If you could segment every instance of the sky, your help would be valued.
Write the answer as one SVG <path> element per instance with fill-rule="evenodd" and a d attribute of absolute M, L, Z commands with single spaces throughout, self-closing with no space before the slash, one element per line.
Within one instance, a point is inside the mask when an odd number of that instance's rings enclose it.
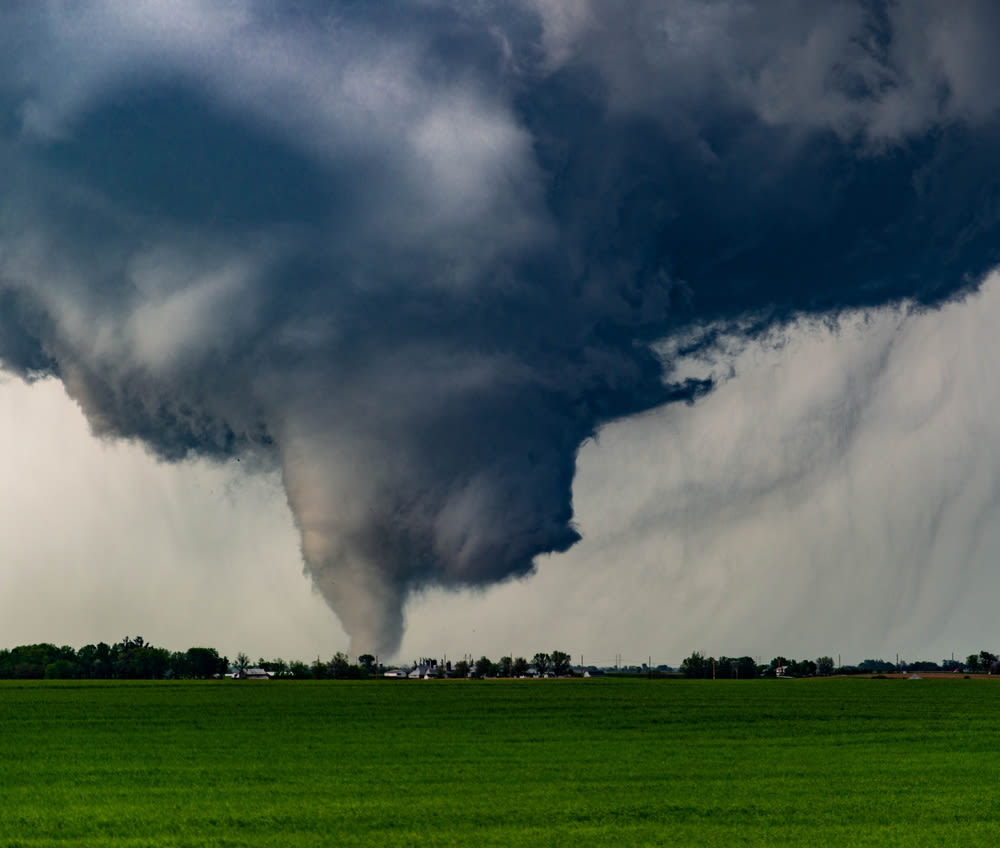
<path fill-rule="evenodd" d="M 309 659 L 342 650 L 403 658 L 566 651 L 589 662 L 677 662 L 690 653 L 943 659 L 988 648 L 997 533 L 994 360 L 1000 302 L 995 43 L 1000 18 L 991 4 L 630 3 L 620 8 L 597 2 L 315 4 L 191 3 L 10 4 L 0 11 L 0 420 L 4 485 L 0 534 L 0 645 L 45 641 L 76 645 L 137 635 L 175 650 L 206 643 L 228 654 Z"/>

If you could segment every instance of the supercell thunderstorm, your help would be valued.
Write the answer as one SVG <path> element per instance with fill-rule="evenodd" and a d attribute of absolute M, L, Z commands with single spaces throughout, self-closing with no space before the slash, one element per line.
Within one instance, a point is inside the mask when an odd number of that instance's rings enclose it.
<path fill-rule="evenodd" d="M 425 586 L 480 586 L 531 573 L 536 556 L 574 545 L 572 485 L 578 448 L 606 422 L 710 391 L 709 381 L 668 382 L 664 349 L 689 353 L 740 333 L 749 339 L 799 316 L 898 303 L 935 305 L 971 291 L 998 259 L 1000 92 L 995 86 L 1000 13 L 991 4 L 628 3 L 527 1 L 482 7 L 450 2 L 362 4 L 153 3 L 9 4 L 0 15 L 0 362 L 23 379 L 59 378 L 100 436 L 138 440 L 167 462 L 196 455 L 280 470 L 310 576 L 352 636 L 352 650 L 393 652 L 402 638 L 406 596 Z"/>

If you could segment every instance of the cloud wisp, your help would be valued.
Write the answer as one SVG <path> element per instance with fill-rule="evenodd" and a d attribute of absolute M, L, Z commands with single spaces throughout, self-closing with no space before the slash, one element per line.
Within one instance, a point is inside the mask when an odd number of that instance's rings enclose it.
<path fill-rule="evenodd" d="M 407 595 L 425 586 L 483 586 L 531 572 L 538 554 L 566 550 L 576 542 L 571 488 L 579 446 L 607 422 L 707 392 L 712 381 L 672 378 L 672 360 L 781 326 L 791 318 L 901 302 L 930 307 L 971 291 L 996 262 L 998 102 L 992 72 L 997 15 L 990 4 L 838 4 L 819 11 L 795 4 L 637 2 L 612 12 L 607 4 L 540 0 L 478 8 L 456 3 L 292 4 L 277 12 L 260 3 L 189 3 L 14 4 L 0 13 L 0 361 L 14 375 L 59 378 L 100 436 L 138 440 L 166 461 L 197 455 L 280 472 L 311 577 L 352 636 L 352 650 L 395 651 L 402 636 Z"/>

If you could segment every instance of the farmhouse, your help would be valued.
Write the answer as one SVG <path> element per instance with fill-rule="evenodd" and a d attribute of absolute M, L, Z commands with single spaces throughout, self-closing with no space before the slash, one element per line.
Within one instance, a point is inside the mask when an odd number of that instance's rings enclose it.
<path fill-rule="evenodd" d="M 438 669 L 436 660 L 428 660 L 418 665 L 409 672 L 408 677 L 411 679 L 434 679 L 437 675 Z"/>
<path fill-rule="evenodd" d="M 435 679 L 438 675 L 438 664 L 436 660 L 421 660 L 420 664 L 415 664 L 412 669 L 399 668 L 388 670 L 382 673 L 382 678 L 393 679 Z"/>
<path fill-rule="evenodd" d="M 382 677 L 388 679 L 406 679 L 409 675 L 409 671 L 405 669 L 394 669 L 383 671 Z"/>
<path fill-rule="evenodd" d="M 264 669 L 257 667 L 253 667 L 236 672 L 233 676 L 234 679 L 259 680 L 267 680 L 271 678 L 271 674 Z"/>

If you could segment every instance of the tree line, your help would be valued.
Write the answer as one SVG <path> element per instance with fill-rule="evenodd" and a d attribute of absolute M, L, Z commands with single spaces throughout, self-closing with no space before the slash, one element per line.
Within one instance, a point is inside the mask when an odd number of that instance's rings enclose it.
<path fill-rule="evenodd" d="M 735 657 L 721 656 L 717 658 L 695 652 L 681 662 L 680 672 L 684 677 L 706 679 L 749 679 L 767 677 L 802 677 L 838 675 L 934 672 L 1000 674 L 1000 661 L 995 654 L 985 650 L 967 656 L 964 660 L 946 659 L 938 663 L 931 661 L 889 661 L 881 659 L 866 659 L 854 665 L 838 665 L 829 655 L 812 660 L 797 660 L 779 656 L 772 658 L 768 664 L 761 664 L 749 656 Z"/>
<path fill-rule="evenodd" d="M 410 669 L 423 668 L 427 676 L 439 678 L 490 678 L 495 677 L 516 678 L 534 674 L 538 676 L 568 676 L 572 671 L 571 656 L 566 652 L 555 650 L 550 653 L 538 652 L 532 658 L 503 656 L 496 663 L 485 655 L 476 660 L 465 658 L 454 662 L 444 659 L 423 658 L 411 665 Z M 347 655 L 339 651 L 328 663 L 317 658 L 310 666 L 298 661 L 287 665 L 260 661 L 260 667 L 279 676 L 286 676 L 298 679 L 364 679 L 391 670 L 381 664 L 376 667 L 376 656 L 362 653 L 356 664 L 351 664 Z"/>
<path fill-rule="evenodd" d="M 537 652 L 530 661 L 524 657 L 503 656 L 496 663 L 484 655 L 473 662 L 463 659 L 455 663 L 453 667 L 450 662 L 446 664 L 445 673 L 458 677 L 474 677 L 481 678 L 492 677 L 515 678 L 524 677 L 533 672 L 537 676 L 550 676 L 560 677 L 569 675 L 572 671 L 570 654 L 557 650 L 550 653 Z"/>
<path fill-rule="evenodd" d="M 274 677 L 294 679 L 368 679 L 385 673 L 388 669 L 371 654 L 363 654 L 353 663 L 345 652 L 336 652 L 330 660 L 317 659 L 311 663 L 260 658 L 255 662 L 241 652 L 233 662 L 210 647 L 192 647 L 181 653 L 154 646 L 140 637 L 125 637 L 120 642 L 89 644 L 75 651 L 72 647 L 41 643 L 0 650 L 0 679 L 204 679 L 245 672 L 252 667 L 260 667 Z M 903 662 L 869 658 L 855 665 L 839 666 L 829 655 L 812 660 L 797 660 L 778 655 L 765 665 L 749 656 L 715 658 L 696 651 L 682 661 L 679 672 L 684 677 L 706 679 L 751 679 L 765 677 L 803 677 L 824 675 L 946 671 L 951 672 L 1000 674 L 1000 660 L 996 654 L 984 650 L 960 660 Z M 503 656 L 496 662 L 485 656 L 475 660 L 469 656 L 457 661 L 422 659 L 411 667 L 425 669 L 428 676 L 443 678 L 516 678 L 530 675 L 563 677 L 575 673 L 568 652 L 537 652 L 532 658 Z M 656 672 L 658 676 L 669 669 L 661 665 Z M 643 663 L 641 671 L 653 674 Z"/>
<path fill-rule="evenodd" d="M 328 662 L 317 657 L 313 663 L 259 658 L 255 663 L 242 651 L 232 663 L 213 648 L 193 647 L 179 653 L 155 646 L 138 636 L 133 638 L 126 636 L 120 642 L 89 644 L 79 649 L 47 643 L 31 644 L 0 650 L 0 679 L 206 679 L 224 676 L 229 673 L 242 674 L 252 667 L 260 667 L 274 677 L 294 679 L 367 679 L 386 672 L 386 668 L 371 654 L 362 654 L 354 664 L 345 652 L 336 652 Z M 522 677 L 532 672 L 540 676 L 565 676 L 571 672 L 570 654 L 558 650 L 536 653 L 530 662 L 525 658 L 504 656 L 497 663 L 484 656 L 477 660 L 465 659 L 456 662 L 421 660 L 434 671 L 430 676 L 467 678 L 472 677 Z"/>
<path fill-rule="evenodd" d="M 26 645 L 0 651 L 0 678 L 11 679 L 153 679 L 176 678 L 186 679 L 209 678 L 225 674 L 229 667 L 228 659 L 220 656 L 214 648 L 193 647 L 183 652 L 174 652 L 151 645 L 140 636 L 133 638 L 127 636 L 112 646 L 104 642 L 87 645 L 75 651 L 71 646 L 58 646 L 48 643 Z"/>

